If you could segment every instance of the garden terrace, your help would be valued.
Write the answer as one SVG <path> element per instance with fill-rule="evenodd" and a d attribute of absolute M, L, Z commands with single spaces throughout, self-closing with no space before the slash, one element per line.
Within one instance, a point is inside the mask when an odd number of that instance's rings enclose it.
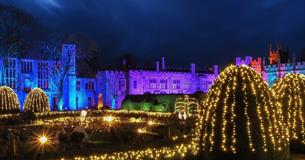
<path fill-rule="evenodd" d="M 76 154 L 81 155 L 86 157 L 92 154 L 99 153 L 111 153 L 120 151 L 124 152 L 130 150 L 136 150 L 142 148 L 160 148 L 174 146 L 186 143 L 190 140 L 191 128 L 193 128 L 194 123 L 191 117 L 187 122 L 179 121 L 176 115 L 169 113 L 161 113 L 137 111 L 108 111 L 88 111 L 85 117 L 79 116 L 85 111 L 52 112 L 38 113 L 32 114 L 36 117 L 29 122 L 21 124 L 17 123 L 9 125 L 4 125 L 3 131 L 13 132 L 12 137 L 18 137 L 17 152 L 16 157 L 23 155 L 28 155 L 22 158 L 30 158 L 34 155 L 38 158 L 58 158 L 64 157 L 69 158 L 75 157 Z M 44 150 L 43 156 L 41 151 L 37 145 L 33 145 L 36 137 L 44 133 L 49 138 L 48 145 Z M 2 115 L 2 118 L 8 120 L 15 120 L 22 116 L 23 112 L 19 114 L 12 114 Z M 9 151 L 1 150 L 3 158 L 13 154 Z M 75 133 L 75 128 L 81 128 L 79 133 Z M 10 135 L 11 133 L 1 132 L 1 135 Z"/>

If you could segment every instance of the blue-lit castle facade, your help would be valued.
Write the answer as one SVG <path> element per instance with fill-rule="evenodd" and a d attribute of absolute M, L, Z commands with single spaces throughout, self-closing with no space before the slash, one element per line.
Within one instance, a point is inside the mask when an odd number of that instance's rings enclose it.
<path fill-rule="evenodd" d="M 2 84 L 11 87 L 17 93 L 20 103 L 22 111 L 23 109 L 23 103 L 27 95 L 31 90 L 35 88 L 39 88 L 43 89 L 48 96 L 50 105 L 52 110 L 75 110 L 87 108 L 96 104 L 95 97 L 97 93 L 96 82 L 96 78 L 81 78 L 76 76 L 76 46 L 72 44 L 62 44 L 61 57 L 60 61 L 48 60 L 31 59 L 15 58 L 8 58 L 6 64 L 3 58 L 1 58 L 0 63 L 0 67 L 3 68 L 1 76 Z M 55 65 L 59 65 L 62 69 L 67 68 L 67 72 L 63 73 L 56 73 Z M 59 80 L 61 75 L 63 78 L 62 83 L 62 89 L 59 90 Z M 69 58 L 69 63 L 65 62 Z M 66 75 L 62 76 L 62 74 Z"/>
<path fill-rule="evenodd" d="M 163 57 L 161 63 L 157 61 L 155 66 L 151 67 L 130 67 L 124 63 L 120 69 L 107 69 L 98 71 L 95 77 L 81 77 L 77 76 L 76 47 L 74 44 L 63 44 L 61 50 L 61 58 L 58 60 L 47 60 L 33 59 L 15 58 L 9 57 L 5 63 L 3 58 L 0 59 L 0 67 L 3 68 L 1 74 L 1 80 L 2 84 L 11 87 L 17 94 L 23 111 L 23 103 L 27 95 L 33 88 L 42 88 L 48 96 L 50 105 L 52 110 L 78 110 L 92 108 L 100 108 L 104 106 L 108 106 L 112 109 L 120 109 L 122 100 L 128 95 L 157 94 L 190 94 L 199 91 L 207 92 L 209 88 L 218 75 L 218 66 L 214 66 L 212 70 L 208 72 L 204 72 L 197 69 L 195 64 L 191 64 L 189 69 L 172 69 L 165 67 L 165 60 Z M 59 72 L 55 66 L 60 66 Z M 62 79 L 61 83 L 58 82 Z"/>

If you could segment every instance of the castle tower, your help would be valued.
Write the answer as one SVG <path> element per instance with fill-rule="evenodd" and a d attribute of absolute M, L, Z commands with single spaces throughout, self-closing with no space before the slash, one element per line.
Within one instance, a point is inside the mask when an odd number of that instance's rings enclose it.
<path fill-rule="evenodd" d="M 63 44 L 62 47 L 62 55 L 61 62 L 63 71 L 63 73 L 65 69 L 67 70 L 66 75 L 63 82 L 62 93 L 62 104 L 60 104 L 59 109 L 62 110 L 62 109 L 75 110 L 76 108 L 76 46 L 73 44 Z"/>
<path fill-rule="evenodd" d="M 256 59 L 252 59 L 250 65 L 255 71 L 261 75 L 262 73 L 262 59 L 263 58 L 259 57 Z"/>
<path fill-rule="evenodd" d="M 270 64 L 279 64 L 280 62 L 280 56 L 279 49 L 278 49 L 274 51 L 272 50 L 272 46 L 270 43 L 269 50 L 269 60 Z"/>
<path fill-rule="evenodd" d="M 269 52 L 269 56 L 270 64 L 275 64 L 286 63 L 290 63 L 289 51 L 288 48 L 284 49 L 283 45 L 277 45 L 277 46 L 276 50 L 272 50 L 272 47 L 270 43 Z"/>

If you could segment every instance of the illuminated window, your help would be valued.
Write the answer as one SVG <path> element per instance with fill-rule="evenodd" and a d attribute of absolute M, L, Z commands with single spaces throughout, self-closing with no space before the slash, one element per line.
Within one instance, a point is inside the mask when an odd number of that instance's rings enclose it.
<path fill-rule="evenodd" d="M 180 80 L 173 80 L 173 89 L 180 89 Z"/>
<path fill-rule="evenodd" d="M 188 83 L 184 84 L 184 89 L 190 89 L 190 85 L 191 84 Z"/>
<path fill-rule="evenodd" d="M 38 62 L 38 87 L 42 89 L 49 89 L 49 73 L 48 62 L 45 62 L 42 61 Z"/>
<path fill-rule="evenodd" d="M 167 89 L 167 80 L 164 80 L 164 79 L 160 81 L 160 88 L 163 89 Z"/>
<path fill-rule="evenodd" d="M 79 91 L 80 91 L 80 81 L 77 81 L 76 84 L 76 90 Z"/>
<path fill-rule="evenodd" d="M 27 73 L 32 72 L 32 62 L 27 60 L 22 60 L 21 63 L 21 72 L 23 73 Z"/>
<path fill-rule="evenodd" d="M 90 81 L 86 83 L 85 86 L 86 90 L 89 91 L 94 91 L 94 83 L 91 81 Z"/>
<path fill-rule="evenodd" d="M 119 81 L 119 90 L 121 91 L 125 91 L 125 79 L 121 78 Z"/>
<path fill-rule="evenodd" d="M 91 97 L 88 97 L 88 103 L 87 107 L 91 107 L 92 105 Z"/>
<path fill-rule="evenodd" d="M 5 82 L 7 86 L 9 86 L 14 89 L 16 88 L 16 77 L 17 79 L 16 70 L 16 59 L 8 59 L 8 61 L 6 65 L 4 77 L 4 82 Z"/>
<path fill-rule="evenodd" d="M 151 85 L 149 85 L 151 89 L 153 89 L 157 88 L 157 86 L 156 79 L 150 79 L 149 84 Z"/>
<path fill-rule="evenodd" d="M 135 79 L 133 82 L 133 88 L 136 89 L 137 89 L 137 81 Z"/>

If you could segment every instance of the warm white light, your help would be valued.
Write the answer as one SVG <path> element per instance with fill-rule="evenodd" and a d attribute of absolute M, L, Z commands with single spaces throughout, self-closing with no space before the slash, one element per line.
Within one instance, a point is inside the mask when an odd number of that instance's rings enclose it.
<path fill-rule="evenodd" d="M 182 119 L 181 111 L 180 113 L 179 111 L 178 118 L 181 119 Z"/>
<path fill-rule="evenodd" d="M 105 116 L 104 115 L 103 120 L 109 123 L 113 122 L 114 121 L 114 117 L 112 116 Z"/>
<path fill-rule="evenodd" d="M 86 117 L 87 113 L 87 111 L 83 110 L 82 109 L 80 117 L 81 116 L 82 117 Z"/>
<path fill-rule="evenodd" d="M 158 124 L 158 123 L 152 120 L 150 120 L 149 122 L 148 120 L 148 125 L 151 126 Z"/>
<path fill-rule="evenodd" d="M 40 136 L 38 140 L 39 140 L 40 144 L 44 145 L 45 144 L 48 142 L 48 138 L 44 135 L 42 136 Z"/>
<path fill-rule="evenodd" d="M 140 128 L 136 131 L 140 134 L 147 132 L 146 131 L 146 129 L 144 128 Z"/>

